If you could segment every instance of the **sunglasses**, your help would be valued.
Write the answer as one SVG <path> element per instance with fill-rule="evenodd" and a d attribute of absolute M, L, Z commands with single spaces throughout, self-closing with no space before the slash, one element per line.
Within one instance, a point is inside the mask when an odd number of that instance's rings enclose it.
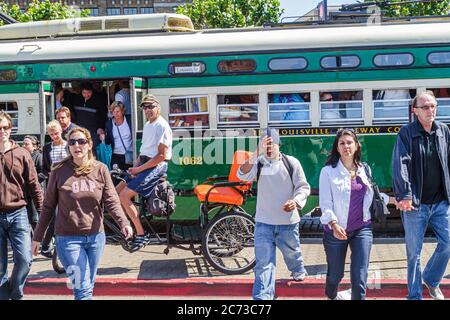
<path fill-rule="evenodd" d="M 84 145 L 88 143 L 88 140 L 86 139 L 81 138 L 79 139 L 69 139 L 68 143 L 70 146 L 74 146 L 77 142 L 79 146 Z"/>
<path fill-rule="evenodd" d="M 12 128 L 9 126 L 0 126 L 0 132 L 1 130 L 6 131 Z"/>
<path fill-rule="evenodd" d="M 436 109 L 437 105 L 427 105 L 425 106 L 417 106 L 414 108 L 421 109 L 427 111 L 431 109 L 432 110 Z"/>
<path fill-rule="evenodd" d="M 158 105 L 152 104 L 145 104 L 141 105 L 141 108 L 144 110 L 148 109 L 152 109 L 156 107 L 158 107 Z"/>

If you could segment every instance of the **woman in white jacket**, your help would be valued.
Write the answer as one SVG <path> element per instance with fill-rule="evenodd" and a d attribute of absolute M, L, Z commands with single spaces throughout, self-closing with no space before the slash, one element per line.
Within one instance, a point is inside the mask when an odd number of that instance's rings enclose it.
<path fill-rule="evenodd" d="M 365 299 L 370 253 L 373 239 L 369 209 L 373 198 L 373 190 L 361 161 L 361 146 L 355 133 L 352 129 L 340 129 L 336 136 L 331 153 L 324 168 L 321 170 L 319 186 L 319 200 L 322 213 L 321 222 L 324 226 L 323 242 L 326 254 L 328 268 L 327 272 L 325 294 L 330 299 L 337 299 L 338 287 L 344 275 L 345 260 L 348 246 L 351 250 L 351 297 L 355 300 Z"/>

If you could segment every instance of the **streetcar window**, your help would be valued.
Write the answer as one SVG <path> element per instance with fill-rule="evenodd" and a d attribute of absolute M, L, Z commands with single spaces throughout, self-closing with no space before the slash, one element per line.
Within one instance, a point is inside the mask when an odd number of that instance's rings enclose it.
<path fill-rule="evenodd" d="M 259 96 L 256 94 L 245 94 L 241 95 L 218 95 L 218 125 L 237 124 L 254 124 L 258 123 L 258 118 Z"/>
<path fill-rule="evenodd" d="M 359 66 L 360 64 L 360 60 L 358 56 L 353 55 L 350 55 L 346 56 L 331 56 L 323 57 L 320 62 L 321 63 L 321 67 L 325 69 L 346 68 L 355 68 Z"/>
<path fill-rule="evenodd" d="M 255 71 L 256 67 L 256 63 L 254 60 L 250 59 L 244 59 L 242 60 L 223 60 L 219 62 L 218 67 L 219 72 L 224 73 L 249 72 L 251 72 Z"/>
<path fill-rule="evenodd" d="M 15 70 L 0 70 L 0 81 L 15 81 L 17 77 L 17 74 Z"/>
<path fill-rule="evenodd" d="M 308 64 L 307 63 L 307 59 L 299 57 L 301 58 L 289 58 L 271 59 L 269 62 L 269 69 L 273 71 L 284 70 L 286 71 L 291 70 L 302 70 L 306 68 Z"/>
<path fill-rule="evenodd" d="M 433 65 L 446 64 L 450 64 L 450 52 L 432 52 L 434 53 L 430 53 L 427 58 L 429 63 Z"/>
<path fill-rule="evenodd" d="M 268 108 L 269 114 L 269 124 L 291 124 L 302 123 L 306 124 L 310 123 L 310 93 L 276 93 L 274 94 L 269 94 Z"/>
<path fill-rule="evenodd" d="M 209 128 L 208 96 L 174 96 L 169 98 L 169 125 L 174 128 L 178 127 L 191 128 Z"/>
<path fill-rule="evenodd" d="M 17 102 L 13 101 L 0 101 L 0 111 L 4 111 L 10 115 L 11 116 L 13 125 L 12 132 L 17 132 L 18 124 L 19 111 Z"/>
<path fill-rule="evenodd" d="M 431 88 L 427 90 L 432 90 L 436 98 L 438 105 L 438 107 L 436 113 L 436 119 L 444 122 L 449 123 L 450 121 L 450 88 Z"/>
<path fill-rule="evenodd" d="M 408 53 L 400 53 L 398 54 L 379 54 L 374 57 L 373 63 L 378 67 L 382 67 L 403 66 L 407 66 L 412 65 L 414 61 L 414 57 L 412 54 Z"/>
<path fill-rule="evenodd" d="M 415 95 L 416 89 L 396 89 L 388 88 L 390 89 L 373 90 L 373 123 L 389 122 L 404 123 L 409 120 L 409 113 L 411 100 Z"/>
<path fill-rule="evenodd" d="M 321 123 L 340 123 L 344 122 L 353 123 L 363 123 L 363 98 L 362 91 L 342 91 L 338 92 L 320 92 L 320 105 Z"/>
<path fill-rule="evenodd" d="M 200 74 L 204 72 L 206 68 L 204 63 L 202 62 L 175 62 L 177 63 L 173 63 L 169 64 L 169 73 L 173 75 L 176 74 Z"/>

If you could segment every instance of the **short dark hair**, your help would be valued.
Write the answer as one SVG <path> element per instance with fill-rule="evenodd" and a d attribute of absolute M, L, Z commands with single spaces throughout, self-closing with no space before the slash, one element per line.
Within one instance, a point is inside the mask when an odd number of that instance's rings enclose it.
<path fill-rule="evenodd" d="M 354 162 L 355 166 L 359 166 L 361 162 L 361 145 L 355 132 L 353 129 L 349 129 L 345 128 L 347 129 L 339 129 L 337 132 L 330 155 L 328 157 L 325 165 L 330 165 L 334 168 L 336 167 L 340 159 L 340 155 L 338 151 L 338 146 L 339 140 L 343 135 L 347 135 L 352 137 L 359 148 L 356 151 L 354 155 Z"/>
<path fill-rule="evenodd" d="M 84 90 L 93 91 L 93 87 L 92 83 L 88 82 L 83 82 L 81 86 L 81 90 Z"/>

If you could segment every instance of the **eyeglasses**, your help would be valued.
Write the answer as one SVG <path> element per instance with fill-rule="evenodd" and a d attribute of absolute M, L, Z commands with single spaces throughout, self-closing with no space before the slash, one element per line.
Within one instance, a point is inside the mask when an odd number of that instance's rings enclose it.
<path fill-rule="evenodd" d="M 355 130 L 351 128 L 342 128 L 338 130 L 337 133 L 338 135 L 342 135 L 344 133 L 349 133 L 349 132 L 353 134 L 355 134 Z"/>
<path fill-rule="evenodd" d="M 427 111 L 431 109 L 431 110 L 435 110 L 437 106 L 438 105 L 427 105 L 423 106 L 415 106 L 415 108 L 420 109 Z"/>
<path fill-rule="evenodd" d="M 1 130 L 6 131 L 12 128 L 8 125 L 9 126 L 0 126 L 0 132 Z"/>
<path fill-rule="evenodd" d="M 141 108 L 144 110 L 148 109 L 152 109 L 156 107 L 158 107 L 158 105 L 152 104 L 145 104 L 141 105 Z"/>
<path fill-rule="evenodd" d="M 70 146 L 74 146 L 77 142 L 79 146 L 84 145 L 88 143 L 87 139 L 79 138 L 81 139 L 69 139 L 68 143 Z"/>

